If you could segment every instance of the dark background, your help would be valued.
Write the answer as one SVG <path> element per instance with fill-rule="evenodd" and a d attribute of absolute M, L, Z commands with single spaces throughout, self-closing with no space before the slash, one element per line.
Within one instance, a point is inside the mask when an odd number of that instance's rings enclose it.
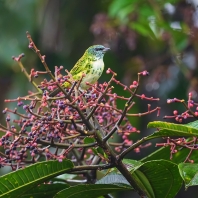
<path fill-rule="evenodd" d="M 131 123 L 141 131 L 141 133 L 132 135 L 131 139 L 135 141 L 143 136 L 150 134 L 154 130 L 148 130 L 146 127 L 149 121 L 162 120 L 164 115 L 172 115 L 173 110 L 177 109 L 180 113 L 185 110 L 182 105 L 172 104 L 166 104 L 167 98 L 174 98 L 187 99 L 190 90 L 193 95 L 193 99 L 197 102 L 198 86 L 197 70 L 198 46 L 198 14 L 196 1 L 163 0 L 159 1 L 153 0 L 102 0 L 98 1 L 88 0 L 79 1 L 75 0 L 5 0 L 0 0 L 0 108 L 2 111 L 5 106 L 12 108 L 16 107 L 16 103 L 4 103 L 5 98 L 16 98 L 20 96 L 26 95 L 27 91 L 33 89 L 32 85 L 27 81 L 26 77 L 22 74 L 18 65 L 12 60 L 11 56 L 17 56 L 23 52 L 25 56 L 22 61 L 28 72 L 33 68 L 43 72 L 44 68 L 36 54 L 30 49 L 28 49 L 28 41 L 26 37 L 26 31 L 29 31 L 33 39 L 37 46 L 46 57 L 47 63 L 53 73 L 54 67 L 62 65 L 69 70 L 82 55 L 89 46 L 95 44 L 102 44 L 111 48 L 111 51 L 106 54 L 104 58 L 106 69 L 110 67 L 114 71 L 118 73 L 117 79 L 129 86 L 137 77 L 137 73 L 144 70 L 149 70 L 150 76 L 142 78 L 139 93 L 144 94 L 149 97 L 161 98 L 159 102 L 153 101 L 150 102 L 138 99 L 131 112 L 138 113 L 147 111 L 147 104 L 150 103 L 152 109 L 159 105 L 161 108 L 161 113 L 158 119 L 155 113 L 142 117 L 131 118 Z M 143 150 L 139 154 L 132 153 L 130 157 L 134 159 L 140 159 L 152 152 L 155 148 L 155 141 L 152 146 Z M 186 193 L 184 191 L 177 196 L 182 198 L 188 196 L 193 197 L 193 193 L 197 191 L 197 188 L 190 188 Z M 109 77 L 105 72 L 100 79 L 100 82 L 108 81 Z M 115 91 L 120 95 L 124 95 L 124 91 L 115 85 Z M 2 113 L 0 117 L 2 124 L 5 118 Z M 122 101 L 117 105 L 122 107 Z M 162 140 L 155 140 L 158 142 Z"/>

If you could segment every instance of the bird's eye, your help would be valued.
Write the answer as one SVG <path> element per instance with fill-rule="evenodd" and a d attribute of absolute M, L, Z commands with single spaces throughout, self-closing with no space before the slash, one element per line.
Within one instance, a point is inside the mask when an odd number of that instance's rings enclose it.
<path fill-rule="evenodd" d="M 102 48 L 96 48 L 96 51 L 102 51 L 104 49 Z"/>

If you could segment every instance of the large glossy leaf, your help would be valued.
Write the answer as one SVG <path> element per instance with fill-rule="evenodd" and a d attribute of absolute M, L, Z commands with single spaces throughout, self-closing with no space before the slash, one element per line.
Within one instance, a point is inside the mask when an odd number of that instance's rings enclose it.
<path fill-rule="evenodd" d="M 65 160 L 62 162 L 54 161 L 40 162 L 33 165 L 31 165 L 23 169 L 17 170 L 19 171 L 12 172 L 1 177 L 0 178 L 0 197 L 15 197 L 15 198 L 19 197 L 26 192 L 35 186 L 36 186 L 41 183 L 54 177 L 64 173 L 72 168 L 73 168 L 73 163 L 69 160 Z"/>
<path fill-rule="evenodd" d="M 180 174 L 183 179 L 185 183 L 185 187 L 188 188 L 189 186 L 193 186 L 198 185 L 198 164 L 182 163 L 180 164 L 179 165 L 179 170 Z"/>
<path fill-rule="evenodd" d="M 167 123 L 169 122 L 154 121 L 156 122 L 151 122 L 148 124 L 148 128 L 158 128 L 159 130 L 160 131 L 156 132 L 148 137 L 148 139 L 159 138 L 157 137 L 178 136 L 186 136 L 190 137 L 194 136 L 198 136 L 198 134 L 197 121 L 187 125 L 179 124 Z"/>
<path fill-rule="evenodd" d="M 56 193 L 64 189 L 69 187 L 69 185 L 67 184 L 63 184 L 57 183 L 59 184 L 42 184 L 37 187 L 30 190 L 24 194 L 19 197 L 24 198 L 41 198 L 45 197 L 49 198 L 53 198 Z"/>
<path fill-rule="evenodd" d="M 178 166 L 175 164 L 171 162 L 163 160 L 155 160 L 157 161 L 152 161 L 144 163 L 144 165 L 140 167 L 139 171 L 143 172 L 149 181 L 153 189 L 155 196 L 155 198 L 159 198 L 163 197 L 170 198 L 175 197 L 175 196 L 178 192 L 180 189 L 182 185 L 182 179 L 179 174 Z"/>
<path fill-rule="evenodd" d="M 150 183 L 150 182 L 145 174 L 141 171 L 136 169 L 137 170 L 133 170 L 132 173 L 133 180 L 135 180 L 138 185 L 145 194 L 146 196 L 150 198 L 154 198 L 155 196 L 153 189 L 153 188 Z"/>
<path fill-rule="evenodd" d="M 94 198 L 111 193 L 116 192 L 131 190 L 131 187 L 121 185 L 105 184 L 83 184 L 75 186 L 74 186 L 59 192 L 59 193 L 56 194 L 54 198 L 77 198 L 81 197 L 86 198 Z"/>
<path fill-rule="evenodd" d="M 182 179 L 179 173 L 178 167 L 176 164 L 169 161 L 163 160 L 152 160 L 154 161 L 150 161 L 143 163 L 135 168 L 137 170 L 132 170 L 132 177 L 145 193 L 146 193 L 147 197 L 156 198 L 162 198 L 160 197 L 167 198 L 171 198 L 175 196 L 178 192 L 182 185 Z"/>
<path fill-rule="evenodd" d="M 150 184 L 150 182 L 144 174 L 145 173 L 142 173 L 139 169 L 143 164 L 142 162 L 134 160 L 128 159 L 123 159 L 123 162 L 132 175 L 133 178 L 141 189 L 145 192 L 148 197 L 155 197 L 154 194 L 152 187 Z"/>
<path fill-rule="evenodd" d="M 163 160 L 158 160 L 148 161 L 144 163 L 139 162 L 134 160 L 124 159 L 124 163 L 128 168 L 131 174 L 133 179 L 146 195 L 147 197 L 152 198 L 171 198 L 175 196 L 178 192 L 182 185 L 182 179 L 179 173 L 178 167 L 176 164 L 169 161 Z M 112 183 L 127 184 L 127 182 L 123 176 L 119 174 L 114 173 L 106 176 L 97 182 L 99 183 L 108 184 Z"/>

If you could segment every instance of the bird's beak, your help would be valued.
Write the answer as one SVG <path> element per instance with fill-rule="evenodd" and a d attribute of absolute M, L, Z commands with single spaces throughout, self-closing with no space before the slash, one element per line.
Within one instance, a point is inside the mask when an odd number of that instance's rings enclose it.
<path fill-rule="evenodd" d="M 110 48 L 105 47 L 103 50 L 103 52 L 106 52 L 110 50 Z"/>

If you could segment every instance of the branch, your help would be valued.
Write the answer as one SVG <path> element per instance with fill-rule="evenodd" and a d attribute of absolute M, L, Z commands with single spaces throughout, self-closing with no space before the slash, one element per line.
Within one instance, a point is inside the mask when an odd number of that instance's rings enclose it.
<path fill-rule="evenodd" d="M 113 75 L 107 85 L 103 93 L 97 101 L 97 105 L 98 104 L 102 101 L 103 98 L 106 94 L 110 85 L 113 80 L 113 79 L 116 74 L 113 74 Z M 87 119 L 88 121 L 96 110 L 98 106 L 96 105 L 91 111 L 89 115 L 88 114 Z"/>
<path fill-rule="evenodd" d="M 125 107 L 120 118 L 110 132 L 103 138 L 103 142 L 106 142 L 114 133 L 117 129 L 117 128 L 121 123 L 126 115 L 128 108 L 130 105 L 134 97 L 137 90 L 137 87 L 135 90 L 127 102 L 126 101 Z"/>
<path fill-rule="evenodd" d="M 49 75 L 53 80 L 55 82 L 57 82 L 57 84 L 57 85 L 64 94 L 67 98 L 68 96 L 66 92 L 62 87 L 56 80 L 55 78 L 52 74 L 46 62 L 45 61 L 45 54 L 43 57 L 40 52 L 40 51 L 36 46 L 33 41 L 30 34 L 28 33 L 30 32 L 26 32 L 27 36 L 28 39 L 30 43 L 29 42 L 29 47 L 34 49 L 40 59 L 42 63 L 45 68 L 45 69 Z"/>
<path fill-rule="evenodd" d="M 52 147 L 56 147 L 65 149 L 66 148 L 70 147 L 71 145 L 72 144 L 62 143 L 57 143 L 50 141 L 42 140 L 38 139 L 37 142 L 37 143 L 41 143 L 40 144 L 48 146 L 49 145 Z M 88 144 L 75 144 L 74 143 L 73 148 L 86 148 L 93 147 L 97 145 L 97 143 L 92 143 Z"/>
<path fill-rule="evenodd" d="M 152 137 L 148 136 L 146 137 L 145 137 L 138 141 L 128 148 L 118 155 L 117 156 L 117 160 L 120 161 L 124 158 L 124 156 L 128 154 L 128 153 L 136 148 L 142 144 L 147 141 L 155 138 L 156 137 L 150 138 Z"/>
<path fill-rule="evenodd" d="M 112 164 L 107 164 L 103 165 L 92 165 L 78 166 L 73 168 L 68 171 L 68 172 L 72 173 L 70 172 L 74 173 L 78 171 L 89 170 L 101 170 L 108 169 L 114 167 L 116 167 Z"/>

